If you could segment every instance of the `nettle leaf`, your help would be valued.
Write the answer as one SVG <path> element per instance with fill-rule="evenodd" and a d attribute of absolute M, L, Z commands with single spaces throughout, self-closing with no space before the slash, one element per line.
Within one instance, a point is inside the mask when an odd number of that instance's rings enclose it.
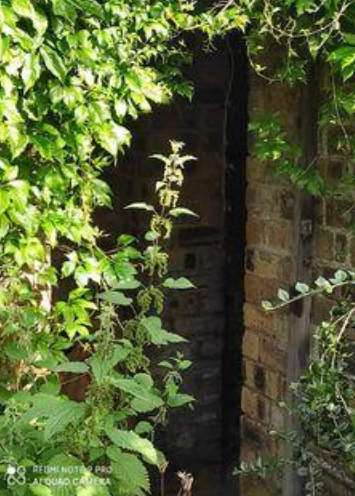
<path fill-rule="evenodd" d="M 181 207 L 179 207 L 171 210 L 170 209 L 169 215 L 173 216 L 174 217 L 179 217 L 183 215 L 186 215 L 195 217 L 199 217 L 196 213 L 189 209 Z"/>
<path fill-rule="evenodd" d="M 123 306 L 127 306 L 131 305 L 133 301 L 132 298 L 127 298 L 122 292 L 114 291 L 107 291 L 103 293 L 100 293 L 98 296 L 100 299 L 113 304 Z"/>
<path fill-rule="evenodd" d="M 168 405 L 172 408 L 179 408 L 190 404 L 194 402 L 194 397 L 190 395 L 182 393 L 176 393 L 168 398 Z"/>
<path fill-rule="evenodd" d="M 135 432 L 140 435 L 146 434 L 150 434 L 154 429 L 153 425 L 146 421 L 141 421 L 136 425 L 135 430 Z"/>
<path fill-rule="evenodd" d="M 124 208 L 129 209 L 133 209 L 151 211 L 155 211 L 154 207 L 153 206 L 146 203 L 140 202 L 142 203 L 134 203 L 129 205 Z"/>
<path fill-rule="evenodd" d="M 67 73 L 67 69 L 62 59 L 55 50 L 45 45 L 40 48 L 40 52 L 46 67 L 52 74 L 62 82 L 64 82 Z"/>
<path fill-rule="evenodd" d="M 123 279 L 118 282 L 114 284 L 113 288 L 116 290 L 116 289 L 123 290 L 132 290 L 137 289 L 142 286 L 142 283 L 136 279 L 130 278 L 132 279 Z"/>
<path fill-rule="evenodd" d="M 51 458 L 46 464 L 46 473 L 42 476 L 36 474 L 37 483 L 31 485 L 31 490 L 35 495 L 46 496 L 50 493 L 50 496 L 70 496 L 75 495 L 78 485 L 77 481 L 80 480 L 85 471 L 85 467 L 82 461 L 73 456 L 61 453 Z M 51 489 L 48 494 L 45 489 Z"/>
<path fill-rule="evenodd" d="M 170 343 L 179 343 L 186 342 L 186 339 L 181 336 L 177 334 L 173 333 L 167 331 L 162 328 L 162 320 L 158 317 L 152 316 L 144 318 L 140 321 L 140 325 L 143 326 L 148 333 L 152 344 L 157 345 L 166 345 Z"/>
<path fill-rule="evenodd" d="M 32 495 L 33 494 L 35 496 L 53 496 L 52 492 L 50 488 L 38 483 L 33 483 L 29 485 L 29 487 Z M 10 496 L 10 492 L 9 495 Z"/>
<path fill-rule="evenodd" d="M 195 288 L 194 284 L 186 278 L 182 277 L 178 278 L 179 279 L 168 278 L 164 281 L 163 286 L 170 289 L 179 289 L 177 290 L 191 289 Z"/>
<path fill-rule="evenodd" d="M 106 432 L 111 441 L 118 447 L 125 450 L 134 452 L 139 454 L 143 456 L 146 461 L 151 464 L 158 466 L 160 459 L 158 451 L 154 447 L 152 443 L 148 440 L 143 438 L 133 431 L 128 431 L 116 429 L 112 429 L 108 428 Z"/>
<path fill-rule="evenodd" d="M 64 430 L 67 425 L 79 423 L 85 412 L 85 405 L 83 404 L 46 394 L 38 394 L 32 397 L 33 405 L 24 415 L 23 419 L 29 423 L 36 421 L 39 419 L 45 419 L 44 430 L 44 436 L 45 440 L 49 440 L 57 433 Z"/>
<path fill-rule="evenodd" d="M 117 450 L 114 454 L 113 450 L 108 451 L 110 457 L 113 461 L 111 463 L 112 474 L 114 478 L 112 486 L 113 491 L 112 494 L 120 494 L 134 496 L 141 496 L 150 491 L 150 483 L 147 469 L 140 459 L 136 455 L 129 453 L 124 453 Z M 117 486 L 115 486 L 115 479 L 117 482 Z"/>
<path fill-rule="evenodd" d="M 132 408 L 141 413 L 149 412 L 161 407 L 164 403 L 162 399 L 154 393 L 149 390 L 144 386 L 134 379 L 115 379 L 114 383 L 116 387 L 123 391 L 132 397 L 131 404 Z"/>
<path fill-rule="evenodd" d="M 102 353 L 98 352 L 93 355 L 89 360 L 89 364 L 96 381 L 100 383 L 107 381 L 110 377 L 110 373 L 117 365 L 119 363 L 125 360 L 132 352 L 133 348 L 130 342 L 126 342 L 128 343 L 114 345 L 112 349 L 110 349 L 110 353 Z"/>
<path fill-rule="evenodd" d="M 85 374 L 89 369 L 87 364 L 83 362 L 73 362 L 67 361 L 69 362 L 64 362 L 55 367 L 54 371 L 58 373 L 61 372 L 76 373 L 81 374 Z"/>
<path fill-rule="evenodd" d="M 117 244 L 120 245 L 124 246 L 128 246 L 132 244 L 137 241 L 137 240 L 138 239 L 131 235 L 122 234 L 124 235 L 120 235 L 117 241 Z"/>
<path fill-rule="evenodd" d="M 179 384 L 175 381 L 173 377 L 169 377 L 165 384 L 165 388 L 167 393 L 167 402 L 169 406 L 173 408 L 180 407 L 190 404 L 194 401 L 194 398 L 190 395 L 179 392 Z"/>

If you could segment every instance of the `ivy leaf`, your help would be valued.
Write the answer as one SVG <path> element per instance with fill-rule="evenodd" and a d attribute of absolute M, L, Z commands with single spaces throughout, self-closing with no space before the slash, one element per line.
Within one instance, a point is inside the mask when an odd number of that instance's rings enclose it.
<path fill-rule="evenodd" d="M 14 158 L 18 157 L 24 151 L 27 146 L 28 142 L 28 138 L 26 134 L 26 130 L 24 126 L 20 124 L 16 125 L 10 125 L 8 128 L 8 132 L 9 138 L 8 138 L 12 154 Z"/>
<path fill-rule="evenodd" d="M 344 282 L 348 280 L 348 273 L 343 270 L 338 270 L 335 274 L 334 276 L 334 280 L 335 284 L 338 284 Z"/>
<path fill-rule="evenodd" d="M 286 303 L 287 302 L 290 300 L 290 296 L 288 292 L 283 289 L 279 289 L 278 292 L 278 297 L 281 301 Z"/>
<path fill-rule="evenodd" d="M 56 15 L 61 16 L 67 19 L 72 22 L 75 21 L 76 15 L 76 11 L 75 7 L 71 4 L 70 0 L 51 0 L 53 5 L 53 10 Z"/>
<path fill-rule="evenodd" d="M 67 72 L 66 68 L 63 61 L 56 51 L 47 46 L 43 46 L 40 48 L 40 52 L 46 67 L 52 74 L 62 82 L 64 82 Z"/>
<path fill-rule="evenodd" d="M 31 17 L 33 8 L 31 3 L 30 0 L 13 0 L 12 3 L 12 7 L 13 9 L 19 16 L 24 17 Z"/>
<path fill-rule="evenodd" d="M 182 277 L 178 278 L 179 279 L 168 278 L 164 281 L 163 286 L 170 289 L 175 289 L 180 290 L 191 289 L 196 288 L 193 283 L 186 278 Z"/>
<path fill-rule="evenodd" d="M 9 199 L 9 195 L 7 191 L 7 190 L 0 186 L 0 214 L 4 213 L 7 209 L 10 203 Z"/>
<path fill-rule="evenodd" d="M 310 287 L 306 284 L 298 282 L 295 287 L 296 291 L 302 294 L 306 294 L 309 293 L 310 289 Z"/>
<path fill-rule="evenodd" d="M 321 276 L 317 278 L 317 279 L 315 282 L 316 286 L 317 286 L 321 289 L 327 293 L 331 294 L 333 292 L 333 288 L 331 284 L 328 280 Z"/>
<path fill-rule="evenodd" d="M 96 17 L 103 18 L 104 16 L 104 12 L 102 6 L 95 0 L 65 0 L 69 3 L 83 11 L 84 13 L 88 13 Z"/>

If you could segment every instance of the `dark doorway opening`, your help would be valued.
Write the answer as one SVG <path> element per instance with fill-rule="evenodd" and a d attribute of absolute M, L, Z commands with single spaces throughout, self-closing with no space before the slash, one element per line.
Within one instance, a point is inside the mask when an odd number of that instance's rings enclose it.
<path fill-rule="evenodd" d="M 189 75 L 195 86 L 195 95 L 192 102 L 175 101 L 170 107 L 155 109 L 153 114 L 139 120 L 135 126 L 132 151 L 108 177 L 114 193 L 114 210 L 101 215 L 100 224 L 107 232 L 140 232 L 144 218 L 138 213 L 124 213 L 123 206 L 136 201 L 149 201 L 154 193 L 154 185 L 161 172 L 160 166 L 147 158 L 153 153 L 166 153 L 169 139 L 185 141 L 187 153 L 198 156 L 198 162 L 187 165 L 182 204 L 200 214 L 198 222 L 179 221 L 169 248 L 173 275 L 189 277 L 197 286 L 197 290 L 172 296 L 166 314 L 167 327 L 186 336 L 190 340 L 182 352 L 195 363 L 186 377 L 185 390 L 196 397 L 195 411 L 184 410 L 172 415 L 170 423 L 162 438 L 169 461 L 168 479 L 173 481 L 168 496 L 177 494 L 175 473 L 179 470 L 191 471 L 195 477 L 194 496 L 218 496 L 237 495 L 237 481 L 229 476 L 239 457 L 239 427 L 241 387 L 242 383 L 243 287 L 246 208 L 245 203 L 245 171 L 247 147 L 248 69 L 244 45 L 237 36 L 231 34 L 226 41 L 216 43 L 213 50 L 202 50 L 200 40 L 195 40 L 194 61 Z"/>
<path fill-rule="evenodd" d="M 222 416 L 223 420 L 222 443 L 223 468 L 225 480 L 225 496 L 238 494 L 232 474 L 235 467 L 239 463 L 240 441 L 241 395 L 243 380 L 243 362 L 242 343 L 244 331 L 244 321 L 243 308 L 245 300 L 244 287 L 245 247 L 246 241 L 245 230 L 247 217 L 246 206 L 246 171 L 248 148 L 248 101 L 249 89 L 248 76 L 249 66 L 245 43 L 237 34 L 231 34 L 227 40 L 227 45 L 230 55 L 230 84 L 226 104 L 225 183 L 225 290 L 225 326 L 222 379 L 223 383 L 223 393 L 222 397 L 223 405 Z"/>

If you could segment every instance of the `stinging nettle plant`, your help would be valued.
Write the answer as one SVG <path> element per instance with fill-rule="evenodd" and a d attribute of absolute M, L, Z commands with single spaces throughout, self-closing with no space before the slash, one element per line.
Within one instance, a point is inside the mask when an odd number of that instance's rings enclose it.
<path fill-rule="evenodd" d="M 170 238 L 174 219 L 182 215 L 196 215 L 188 209 L 178 206 L 183 177 L 184 164 L 194 157 L 180 155 L 183 144 L 171 141 L 172 151 L 170 157 L 154 156 L 164 162 L 164 176 L 156 185 L 159 201 L 157 207 L 141 202 L 128 207 L 150 212 L 150 227 L 141 248 L 133 236 L 120 235 L 115 253 L 107 255 L 97 248 L 95 260 L 101 268 L 100 279 L 71 290 L 67 301 L 57 300 L 51 311 L 42 306 L 42 285 L 37 292 L 32 276 L 26 281 L 26 273 L 21 281 L 10 280 L 21 289 L 16 306 L 12 299 L 1 311 L 2 327 L 3 373 L 0 393 L 3 411 L 0 417 L 0 466 L 5 478 L 0 482 L 5 494 L 23 495 L 28 494 L 51 496 L 66 494 L 84 495 L 140 495 L 150 491 L 149 475 L 146 465 L 152 465 L 163 474 L 167 463 L 163 455 L 154 445 L 154 432 L 159 425 L 165 425 L 168 409 L 191 404 L 192 397 L 181 392 L 182 372 L 191 365 L 179 352 L 159 363 L 151 362 L 149 349 L 185 342 L 181 336 L 164 330 L 161 316 L 167 291 L 194 288 L 193 284 L 185 278 L 174 279 L 168 275 L 168 255 L 164 250 L 164 242 Z M 79 269 L 79 283 L 83 276 L 79 260 L 75 263 L 70 251 L 64 270 L 75 278 Z M 81 402 L 67 396 L 67 385 L 72 381 L 80 387 Z M 17 478 L 9 485 L 10 469 L 25 470 L 25 482 Z M 66 351 L 74 347 L 81 352 L 81 361 L 68 360 Z M 3 298 L 13 286 L 9 284 L 2 291 Z"/>

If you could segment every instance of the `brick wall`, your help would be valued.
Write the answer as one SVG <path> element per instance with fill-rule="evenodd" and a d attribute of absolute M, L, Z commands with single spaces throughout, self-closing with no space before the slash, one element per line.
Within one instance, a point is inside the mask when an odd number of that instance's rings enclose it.
<path fill-rule="evenodd" d="M 245 292 L 246 298 L 244 310 L 245 326 L 243 346 L 244 366 L 244 385 L 242 393 L 242 436 L 241 459 L 245 461 L 255 460 L 258 456 L 274 456 L 278 449 L 276 441 L 268 433 L 273 427 L 282 428 L 284 424 L 283 416 L 277 403 L 284 398 L 287 390 L 286 383 L 288 368 L 288 357 L 289 335 L 291 318 L 288 313 L 266 314 L 261 307 L 261 301 L 269 299 L 273 299 L 279 287 L 288 287 L 294 282 L 295 270 L 295 249 L 296 193 L 288 181 L 280 177 L 276 179 L 272 165 L 258 162 L 251 146 L 249 159 L 247 165 L 247 212 L 248 210 L 245 270 Z M 250 80 L 250 119 L 265 113 L 281 112 L 284 116 L 284 122 L 291 136 L 298 136 L 298 118 L 299 92 L 282 87 L 268 85 L 261 79 L 252 74 Z M 256 495 L 263 496 L 280 493 L 280 485 L 273 480 L 259 484 L 245 478 L 242 482 L 242 496 Z"/>
<path fill-rule="evenodd" d="M 196 89 L 195 97 L 191 103 L 176 101 L 171 107 L 156 109 L 153 114 L 139 120 L 135 126 L 132 150 L 126 160 L 110 173 L 109 180 L 114 191 L 114 211 L 100 216 L 100 224 L 107 231 L 114 233 L 124 230 L 140 232 L 144 219 L 144 213 L 122 212 L 123 206 L 134 201 L 150 201 L 154 192 L 154 186 L 163 169 L 158 161 L 148 160 L 150 154 L 169 152 L 169 139 L 181 140 L 186 143 L 186 152 L 198 156 L 198 161 L 186 164 L 186 175 L 181 204 L 200 214 L 196 222 L 189 219 L 179 221 L 170 246 L 171 268 L 176 277 L 182 276 L 189 277 L 198 288 L 194 291 L 172 294 L 166 316 L 167 328 L 186 336 L 190 341 L 182 350 L 194 364 L 186 376 L 185 389 L 197 399 L 194 411 L 184 410 L 172 415 L 163 440 L 170 461 L 169 478 L 175 478 L 174 473 L 178 470 L 192 471 L 196 479 L 194 495 L 219 496 L 221 488 L 222 438 L 222 369 L 223 339 L 225 324 L 224 281 L 224 252 L 223 248 L 224 228 L 224 112 L 229 70 L 226 50 L 222 45 L 218 51 L 205 52 L 196 49 L 191 75 Z M 176 494 L 178 490 L 172 489 L 170 494 Z"/>
<path fill-rule="evenodd" d="M 278 408 L 277 402 L 287 396 L 287 384 L 294 354 L 295 332 L 300 324 L 290 310 L 270 315 L 261 310 L 261 300 L 274 298 L 279 287 L 290 288 L 299 278 L 299 265 L 304 263 L 302 274 L 307 278 L 314 278 L 320 275 L 330 276 L 338 267 L 355 268 L 355 246 L 354 235 L 349 228 L 355 222 L 354 199 L 347 196 L 334 199 L 306 200 L 313 203 L 312 210 L 313 231 L 306 242 L 310 245 L 306 260 L 300 260 L 302 249 L 300 242 L 300 207 L 305 197 L 304 193 L 297 192 L 285 178 L 275 177 L 272 167 L 258 162 L 254 156 L 251 145 L 247 171 L 247 207 L 248 213 L 245 287 L 246 291 L 245 316 L 245 330 L 243 347 L 244 363 L 244 387 L 242 393 L 242 441 L 241 458 L 246 461 L 254 460 L 259 456 L 272 456 L 280 452 L 280 448 L 268 432 L 274 428 L 282 429 L 286 424 L 283 412 Z M 302 91 L 270 84 L 251 74 L 250 105 L 250 117 L 266 112 L 280 112 L 291 138 L 302 145 L 303 123 L 307 118 L 302 100 Z M 323 133 L 316 147 L 317 158 L 329 183 L 334 185 L 348 170 L 348 166 L 337 153 L 331 142 L 330 133 Z M 246 479 L 241 482 L 242 496 L 265 496 L 282 494 L 283 476 L 269 479 L 266 483 Z M 304 325 L 305 339 L 312 326 L 327 315 L 328 302 L 317 300 L 312 305 L 309 322 Z M 333 495 L 349 494 L 334 481 L 327 484 Z"/>
<path fill-rule="evenodd" d="M 195 411 L 180 413 L 173 417 L 164 440 L 171 461 L 170 474 L 179 469 L 192 470 L 196 477 L 195 496 L 226 496 L 221 479 L 223 420 L 223 352 L 226 327 L 243 334 L 243 372 L 241 438 L 241 459 L 248 461 L 261 455 L 270 456 L 280 452 L 276 442 L 268 433 L 273 428 L 282 428 L 286 423 L 277 402 L 285 398 L 296 329 L 300 324 L 296 316 L 287 311 L 269 315 L 261 310 L 261 301 L 275 296 L 279 287 L 289 288 L 299 277 L 300 225 L 300 206 L 304 197 L 283 177 L 275 177 L 273 166 L 256 161 L 251 145 L 247 166 L 246 206 L 248 214 L 246 230 L 244 330 L 232 322 L 226 322 L 226 315 L 233 315 L 226 306 L 226 255 L 224 251 L 226 202 L 225 195 L 226 96 L 230 85 L 229 53 L 223 46 L 217 51 L 208 53 L 196 52 L 191 78 L 196 85 L 196 95 L 191 105 L 177 101 L 169 108 L 159 109 L 136 124 L 132 153 L 109 178 L 115 194 L 114 212 L 99 216 L 101 226 L 112 233 L 138 229 L 142 222 L 142 213 L 122 214 L 122 207 L 129 202 L 149 200 L 160 171 L 159 164 L 146 160 L 150 153 L 167 152 L 167 141 L 172 138 L 185 141 L 188 153 L 198 155 L 198 163 L 188 164 L 183 203 L 201 215 L 196 224 L 180 223 L 170 246 L 174 274 L 189 276 L 196 284 L 199 290 L 171 298 L 166 318 L 170 328 L 187 336 L 190 341 L 184 352 L 195 362 L 186 380 L 186 387 L 197 399 Z M 341 263 L 349 267 L 355 265 L 355 241 L 346 228 L 354 222 L 355 215 L 348 200 L 336 203 L 318 201 L 315 205 L 315 227 L 311 241 L 311 264 L 305 269 L 313 275 L 325 272 Z M 251 73 L 250 78 L 250 117 L 267 112 L 280 112 L 290 136 L 300 143 L 304 118 L 301 91 L 269 84 Z M 260 483 L 242 480 L 240 496 L 273 496 L 281 494 L 282 477 Z M 325 135 L 319 145 L 319 156 L 330 179 L 337 180 L 342 173 L 339 159 Z M 324 314 L 324 306 L 315 305 L 312 312 L 314 322 Z M 237 495 L 237 488 L 232 488 L 230 494 Z M 240 373 L 236 362 L 235 374 Z M 246 96 L 235 94 L 233 98 Z M 241 213 L 246 205 L 240 205 Z"/>

